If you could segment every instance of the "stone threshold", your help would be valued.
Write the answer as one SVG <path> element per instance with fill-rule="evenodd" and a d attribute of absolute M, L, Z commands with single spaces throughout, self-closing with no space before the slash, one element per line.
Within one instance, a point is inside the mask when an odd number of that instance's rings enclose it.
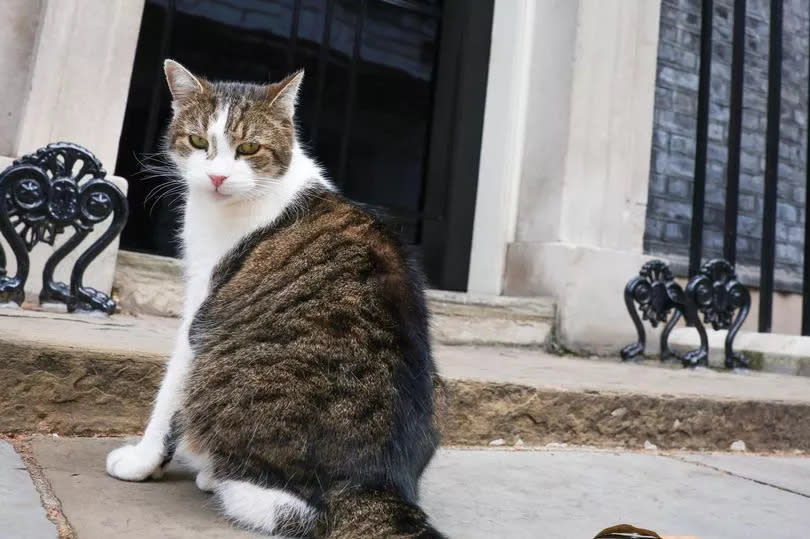
<path fill-rule="evenodd" d="M 765 372 L 810 377 L 810 337 L 769 333 L 762 333 L 741 331 L 737 336 L 734 343 L 734 351 L 743 353 L 750 362 L 752 369 Z M 699 337 L 696 329 L 683 327 L 674 330 L 670 337 L 670 344 L 675 351 L 684 352 L 699 347 Z M 724 368 L 724 349 L 727 330 L 714 331 L 707 327 L 710 351 L 709 362 L 711 367 Z"/>
<path fill-rule="evenodd" d="M 504 345 L 536 347 L 545 347 L 551 337 L 555 314 L 554 300 L 541 297 L 510 297 L 435 290 L 427 290 L 428 306 L 432 316 L 433 337 L 437 341 L 444 344 Z M 125 251 L 119 251 L 114 290 L 114 296 L 118 300 L 122 314 L 137 316 L 145 315 L 171 317 L 178 317 L 182 309 L 182 268 L 179 260 L 171 258 Z"/>
<path fill-rule="evenodd" d="M 751 372 L 743 374 L 703 370 L 689 370 L 560 357 L 537 349 L 482 346 L 451 346 L 436 344 L 435 355 L 445 385 L 439 413 L 444 444 L 470 446 L 495 444 L 509 446 L 568 444 L 640 449 L 649 443 L 661 449 L 728 450 L 734 442 L 743 441 L 749 451 L 810 450 L 810 378 Z M 177 319 L 115 316 L 108 318 L 61 314 L 0 311 L 0 385 L 6 389 L 0 396 L 0 433 L 52 433 L 89 436 L 139 433 L 145 424 L 176 331 Z"/>

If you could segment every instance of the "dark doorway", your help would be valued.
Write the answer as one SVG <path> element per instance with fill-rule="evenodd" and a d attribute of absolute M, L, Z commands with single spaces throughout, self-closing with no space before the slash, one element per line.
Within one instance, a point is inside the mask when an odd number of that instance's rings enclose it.
<path fill-rule="evenodd" d="M 434 0 L 146 0 L 115 173 L 130 179 L 130 218 L 122 237 L 122 248 L 171 256 L 177 255 L 176 233 L 179 223 L 179 202 L 168 197 L 154 201 L 148 195 L 167 179 L 147 177 L 142 163 L 159 150 L 159 140 L 170 114 L 169 94 L 163 80 L 162 59 L 171 57 L 210 79 L 272 81 L 300 67 L 307 69 L 298 112 L 301 138 L 344 194 L 353 199 L 383 208 L 398 224 L 405 239 L 421 249 L 431 286 L 462 291 L 466 286 L 486 85 L 493 1 Z"/>

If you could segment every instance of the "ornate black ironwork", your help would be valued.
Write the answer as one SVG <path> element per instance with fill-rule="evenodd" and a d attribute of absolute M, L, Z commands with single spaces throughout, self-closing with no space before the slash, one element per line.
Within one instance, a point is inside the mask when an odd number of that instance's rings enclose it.
<path fill-rule="evenodd" d="M 16 276 L 7 276 L 5 254 L 0 244 L 0 303 L 15 302 L 21 305 L 24 299 L 24 285 L 30 270 L 29 253 L 40 241 L 53 246 L 58 235 L 71 226 L 75 232 L 48 258 L 43 271 L 43 288 L 40 294 L 40 302 L 63 302 L 71 313 L 76 310 L 114 312 L 116 304 L 107 294 L 82 285 L 84 272 L 89 265 L 123 229 L 128 213 L 126 197 L 113 183 L 106 179 L 106 172 L 92 153 L 80 146 L 71 143 L 62 142 L 49 145 L 16 161 L 0 174 L 0 231 L 8 243 L 17 261 Z M 54 281 L 53 275 L 58 264 L 86 238 L 93 228 L 112 215 L 110 227 L 79 256 L 71 272 L 70 285 Z"/>
<path fill-rule="evenodd" d="M 686 364 L 698 364 L 701 360 L 699 350 L 691 351 L 683 355 L 678 354 L 671 349 L 668 342 L 670 333 L 682 317 L 692 321 L 696 313 L 690 313 L 683 289 L 675 280 L 669 266 L 661 260 L 652 260 L 643 265 L 638 275 L 627 283 L 624 294 L 625 302 L 629 314 L 637 330 L 638 340 L 624 348 L 621 352 L 622 360 L 633 360 L 643 355 L 646 345 L 646 334 L 642 320 L 649 321 L 654 328 L 661 323 L 666 323 L 660 338 L 662 360 L 672 357 L 676 357 Z M 641 317 L 636 310 L 636 303 L 641 314 Z"/>
<path fill-rule="evenodd" d="M 751 299 L 748 290 L 738 280 L 733 266 L 724 259 L 714 259 L 705 263 L 697 274 L 692 278 L 687 286 L 687 295 L 694 306 L 703 314 L 705 323 L 711 325 L 713 329 L 728 329 L 725 344 L 725 366 L 729 368 L 748 367 L 748 361 L 740 354 L 735 354 L 733 350 L 733 342 L 750 310 Z"/>
<path fill-rule="evenodd" d="M 748 367 L 748 363 L 742 355 L 733 353 L 733 341 L 749 313 L 751 299 L 748 290 L 738 281 L 733 266 L 725 260 L 715 259 L 704 264 L 699 271 L 688 283 L 685 292 L 676 282 L 667 264 L 659 260 L 650 261 L 641 268 L 639 275 L 628 282 L 624 295 L 627 308 L 638 334 L 638 341 L 624 348 L 621 352 L 622 360 L 634 359 L 643 354 L 646 342 L 646 337 L 643 320 L 649 321 L 653 328 L 660 323 L 666 323 L 661 336 L 661 359 L 676 357 L 686 366 L 708 366 L 708 338 L 704 324 L 710 324 L 714 330 L 728 329 L 725 345 L 725 366 L 729 368 Z M 682 317 L 697 330 L 700 340 L 700 347 L 683 354 L 676 353 L 668 346 L 668 339 L 672 330 Z M 702 312 L 704 322 L 699 318 Z M 641 316 L 636 311 L 636 303 Z"/>

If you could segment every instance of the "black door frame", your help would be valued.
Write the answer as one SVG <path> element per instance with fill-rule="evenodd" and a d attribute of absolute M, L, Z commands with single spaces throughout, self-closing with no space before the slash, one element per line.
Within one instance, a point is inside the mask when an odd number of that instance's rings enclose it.
<path fill-rule="evenodd" d="M 474 6 L 467 0 L 445 0 L 443 7 L 442 30 L 440 35 L 432 121 L 425 179 L 424 217 L 421 238 L 427 274 L 433 277 L 432 285 L 443 289 L 466 291 L 470 259 L 489 63 L 494 0 L 476 0 Z"/>
<path fill-rule="evenodd" d="M 494 0 L 444 0 L 439 4 L 441 15 L 435 61 L 431 115 L 427 133 L 419 214 L 413 216 L 417 221 L 418 248 L 421 252 L 431 287 L 452 290 L 466 290 L 469 266 L 486 93 Z M 151 89 L 144 139 L 134 140 L 141 153 L 150 152 L 160 126 L 159 115 L 161 103 L 167 96 L 162 80 L 162 69 L 155 63 L 155 85 Z M 168 0 L 159 39 L 150 45 L 161 59 L 170 54 L 176 0 Z M 409 9 L 416 9 L 417 5 L 404 0 L 377 0 L 397 5 L 406 4 Z M 295 37 L 286 54 L 291 55 L 295 47 Z M 336 0 L 324 0 L 328 9 Z M 362 13 L 365 9 L 365 0 L 361 0 Z M 296 1 L 296 9 L 300 9 L 300 1 Z M 359 49 L 355 43 L 355 57 Z M 322 61 L 326 49 L 321 51 Z M 438 16 L 438 9 L 431 9 Z"/>

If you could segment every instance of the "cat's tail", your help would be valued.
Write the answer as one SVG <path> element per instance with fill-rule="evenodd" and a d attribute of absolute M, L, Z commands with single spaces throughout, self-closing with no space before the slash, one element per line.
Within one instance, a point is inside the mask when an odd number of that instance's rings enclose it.
<path fill-rule="evenodd" d="M 316 527 L 315 537 L 326 539 L 346 539 L 383 538 L 446 539 L 444 535 L 431 526 L 425 513 L 416 505 L 407 501 L 395 492 L 383 491 L 364 488 L 348 488 L 327 493 L 325 501 L 325 509 Z"/>

